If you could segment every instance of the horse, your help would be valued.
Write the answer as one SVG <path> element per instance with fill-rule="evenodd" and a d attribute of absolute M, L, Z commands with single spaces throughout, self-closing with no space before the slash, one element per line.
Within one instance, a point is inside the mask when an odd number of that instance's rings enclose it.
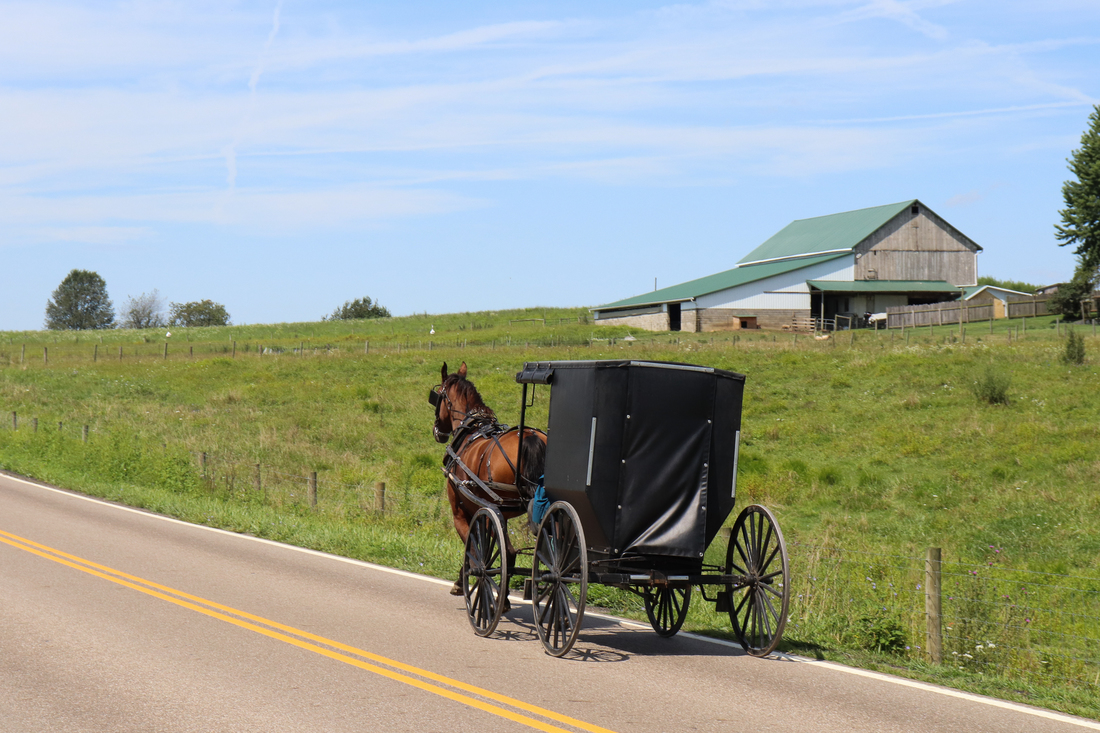
<path fill-rule="evenodd" d="M 531 500 L 542 481 L 545 462 L 546 433 L 532 428 L 524 428 L 522 437 L 518 429 L 499 424 L 494 412 L 484 401 L 473 383 L 466 379 L 467 365 L 464 361 L 456 373 L 448 374 L 446 362 L 441 367 L 441 383 L 430 390 L 429 401 L 436 410 L 432 433 L 438 443 L 451 441 L 444 458 L 447 496 L 451 507 L 454 526 L 462 542 L 466 542 L 473 516 L 479 508 L 462 490 L 501 508 L 504 521 L 526 513 L 525 504 Z M 508 567 L 513 567 L 517 553 L 505 531 Z M 502 500 L 498 502 L 474 481 L 474 476 Z M 461 584 L 456 582 L 451 591 L 452 595 L 463 595 Z M 520 472 L 520 481 L 515 480 L 517 465 Z"/>

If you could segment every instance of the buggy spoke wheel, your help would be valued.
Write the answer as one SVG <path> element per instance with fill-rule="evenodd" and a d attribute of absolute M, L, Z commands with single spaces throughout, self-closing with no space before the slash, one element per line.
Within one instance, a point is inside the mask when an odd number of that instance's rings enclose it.
<path fill-rule="evenodd" d="M 585 542 L 578 516 L 572 506 L 565 502 L 556 502 L 549 508 L 538 529 L 531 573 L 533 589 L 532 604 L 535 625 L 540 639 L 549 654 L 559 657 L 565 655 L 572 647 L 579 632 L 586 603 L 588 566 Z"/>
<path fill-rule="evenodd" d="M 471 521 L 466 543 L 460 583 L 462 588 L 469 622 L 477 636 L 488 636 L 495 630 L 502 615 L 508 592 L 507 566 L 502 560 L 505 546 L 504 525 L 499 512 L 494 509 L 480 508 Z"/>
<path fill-rule="evenodd" d="M 692 590 L 690 586 L 683 588 L 671 588 L 667 587 L 657 588 L 646 586 L 643 590 L 643 597 L 648 618 L 653 629 L 660 636 L 666 638 L 674 636 L 682 627 L 688 611 Z"/>
<path fill-rule="evenodd" d="M 780 642 L 787 618 L 789 602 L 789 565 L 784 538 L 777 522 L 769 510 L 756 504 L 744 509 L 736 520 L 727 550 L 725 573 L 740 574 L 746 578 L 744 584 L 729 589 L 729 613 L 734 632 L 742 646 L 752 656 L 765 656 L 772 652 Z"/>

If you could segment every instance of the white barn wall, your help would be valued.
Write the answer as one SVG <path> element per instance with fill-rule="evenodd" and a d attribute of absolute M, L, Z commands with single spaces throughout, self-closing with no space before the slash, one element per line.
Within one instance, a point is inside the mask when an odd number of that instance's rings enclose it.
<path fill-rule="evenodd" d="M 724 290 L 698 297 L 695 302 L 696 309 L 715 308 L 745 310 L 810 310 L 810 293 L 806 280 L 852 281 L 854 277 L 854 254 L 838 258 Z"/>

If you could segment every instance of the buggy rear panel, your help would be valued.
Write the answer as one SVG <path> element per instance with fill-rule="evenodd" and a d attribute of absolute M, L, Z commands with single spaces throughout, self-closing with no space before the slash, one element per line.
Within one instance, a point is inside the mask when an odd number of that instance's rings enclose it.
<path fill-rule="evenodd" d="M 546 490 L 551 500 L 566 500 L 577 510 L 590 550 L 607 558 L 652 557 L 678 558 L 698 563 L 734 505 L 744 376 L 727 371 L 675 363 L 631 361 L 562 361 L 527 363 L 516 381 L 551 384 L 545 478 Z"/>

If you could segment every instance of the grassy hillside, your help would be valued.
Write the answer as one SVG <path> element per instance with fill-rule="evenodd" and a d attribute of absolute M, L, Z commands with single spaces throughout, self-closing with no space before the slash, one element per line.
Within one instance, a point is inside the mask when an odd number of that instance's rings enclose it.
<path fill-rule="evenodd" d="M 1097 458 L 1100 340 L 1084 329 L 1088 358 L 1082 367 L 1062 364 L 1065 339 L 1048 319 L 983 324 L 968 325 L 964 341 L 957 328 L 848 334 L 824 342 L 784 333 L 652 334 L 592 326 L 583 310 L 532 309 L 508 312 L 419 316 L 372 321 L 194 329 L 94 334 L 0 333 L 0 409 L 9 430 L 0 431 L 0 466 L 192 519 L 450 577 L 461 554 L 442 499 L 441 448 L 430 437 L 432 413 L 424 392 L 439 381 L 440 364 L 467 361 L 471 378 L 505 423 L 518 421 L 519 391 L 513 376 L 525 360 L 635 358 L 693 362 L 747 374 L 738 504 L 761 503 L 775 509 L 791 546 L 795 597 L 787 648 L 874 665 L 1097 716 L 1095 685 L 1100 587 L 1079 578 L 1100 578 L 1100 462 Z M 944 669 L 922 664 L 922 555 L 932 545 L 953 564 L 944 591 L 956 595 L 946 643 L 955 663 Z M 729 622 L 698 605 L 688 627 L 728 635 Z M 594 600 L 637 615 L 635 599 L 595 588 Z M 386 482 L 387 512 L 373 512 L 375 483 Z M 528 422 L 545 425 L 546 395 L 541 392 Z M 318 475 L 318 508 L 307 506 L 308 475 Z M 1031 593 L 1030 605 L 999 600 L 1011 594 Z M 1007 405 L 978 398 L 1005 389 Z M 82 425 L 91 427 L 87 444 L 80 439 Z M 21 429 L 10 431 L 13 410 Z"/>

